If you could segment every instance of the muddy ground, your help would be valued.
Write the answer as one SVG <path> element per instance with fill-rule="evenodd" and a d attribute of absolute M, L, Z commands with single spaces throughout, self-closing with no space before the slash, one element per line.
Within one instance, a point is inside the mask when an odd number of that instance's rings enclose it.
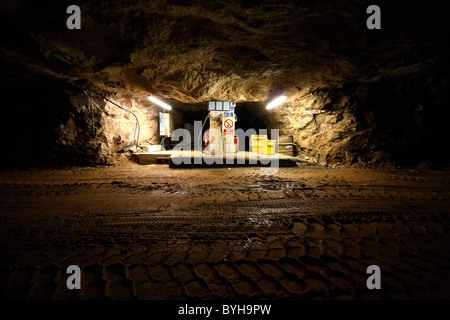
<path fill-rule="evenodd" d="M 128 163 L 118 167 L 13 170 L 0 172 L 0 298 L 8 299 L 359 299 L 450 299 L 450 238 L 449 173 L 434 171 L 343 169 L 308 166 L 282 168 L 273 176 L 261 175 L 260 168 L 171 169 L 166 165 L 140 165 Z M 67 267 L 73 264 L 81 267 L 81 290 L 67 290 Z M 366 285 L 368 265 L 378 265 L 381 270 L 381 290 L 369 290 Z"/>

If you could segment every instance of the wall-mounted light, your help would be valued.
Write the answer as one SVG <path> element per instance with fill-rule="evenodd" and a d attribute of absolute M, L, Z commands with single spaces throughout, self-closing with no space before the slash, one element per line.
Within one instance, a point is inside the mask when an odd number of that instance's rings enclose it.
<path fill-rule="evenodd" d="M 148 98 L 151 101 L 168 110 L 171 110 L 172 108 L 171 106 L 161 101 L 154 97 L 149 95 Z"/>
<path fill-rule="evenodd" d="M 267 110 L 272 109 L 277 106 L 281 104 L 285 101 L 287 97 L 285 95 L 281 95 L 283 96 L 280 96 L 271 101 L 266 107 Z"/>

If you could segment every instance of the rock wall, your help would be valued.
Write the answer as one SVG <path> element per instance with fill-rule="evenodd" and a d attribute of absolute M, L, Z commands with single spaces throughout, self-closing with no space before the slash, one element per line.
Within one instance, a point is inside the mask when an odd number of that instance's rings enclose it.
<path fill-rule="evenodd" d="M 135 150 L 134 144 L 136 123 L 134 116 L 117 107 L 99 96 L 92 93 L 92 100 L 90 100 L 88 91 L 62 85 L 60 81 L 56 82 L 41 79 L 40 81 L 25 83 L 2 83 L 3 99 L 4 110 L 0 122 L 1 135 L 4 140 L 5 151 L 2 156 L 3 168 L 30 166 L 79 165 L 101 165 L 118 163 L 128 154 L 128 150 Z M 116 94 L 110 93 L 105 97 L 133 113 L 138 117 L 140 125 L 139 138 L 136 132 L 136 142 L 142 145 L 159 143 L 159 108 L 152 106 L 149 102 L 132 99 Z"/>
<path fill-rule="evenodd" d="M 82 158 L 77 161 L 91 165 L 100 163 L 113 164 L 121 158 L 117 156 L 129 150 L 136 151 L 135 144 L 139 145 L 159 144 L 159 110 L 155 107 L 145 105 L 138 100 L 130 99 L 117 94 L 107 96 L 110 102 L 92 92 L 92 106 L 88 92 L 69 95 L 72 108 L 66 122 L 57 127 L 56 154 L 73 152 Z M 131 114 L 116 106 L 117 105 L 135 114 L 138 119 L 139 124 L 136 128 L 136 118 Z"/>
<path fill-rule="evenodd" d="M 79 91 L 79 87 L 97 88 L 119 103 L 135 111 L 141 121 L 141 142 L 158 143 L 157 122 L 158 109 L 153 110 L 147 99 L 149 93 L 168 101 L 183 114 L 176 114 L 181 124 L 184 115 L 191 124 L 194 119 L 190 112 L 204 110 L 204 102 L 211 100 L 227 100 L 246 105 L 248 124 L 243 111 L 237 125 L 244 127 L 265 125 L 281 129 L 282 134 L 293 134 L 300 156 L 331 165 L 392 165 L 448 162 L 444 111 L 448 108 L 447 86 L 449 70 L 450 2 L 436 0 L 417 2 L 406 0 L 376 2 L 382 7 L 382 30 L 368 30 L 366 26 L 368 1 L 343 0 L 339 1 L 186 1 L 182 0 L 156 1 L 86 0 L 79 3 L 82 13 L 82 30 L 66 29 L 68 1 L 0 3 L 0 20 L 2 39 L 0 46 L 0 89 L 4 89 L 1 132 L 10 162 L 80 164 L 110 163 L 117 153 L 133 141 L 134 121 L 130 115 L 116 109 L 98 97 L 94 98 L 94 119 L 98 129 L 94 137 L 92 131 L 92 117 L 86 94 Z M 280 92 L 289 96 L 285 107 L 266 112 L 263 105 Z"/>
<path fill-rule="evenodd" d="M 326 165 L 383 166 L 428 166 L 448 164 L 448 152 L 445 146 L 448 137 L 445 112 L 450 105 L 450 100 L 446 92 L 449 82 L 448 64 L 438 58 L 424 63 L 386 71 L 372 78 L 345 84 L 339 87 L 329 87 L 309 89 L 304 90 L 302 96 L 273 111 L 273 117 L 269 127 L 280 129 L 280 135 L 292 133 L 299 157 Z"/>

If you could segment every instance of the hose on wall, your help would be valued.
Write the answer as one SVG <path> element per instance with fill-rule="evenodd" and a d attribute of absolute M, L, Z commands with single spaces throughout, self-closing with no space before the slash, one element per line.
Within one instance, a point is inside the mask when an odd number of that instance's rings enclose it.
<path fill-rule="evenodd" d="M 91 92 L 96 94 L 120 109 L 134 116 L 136 120 L 136 124 L 134 134 L 134 143 L 136 150 L 136 152 L 138 152 L 139 146 L 140 126 L 138 118 L 134 113 L 130 111 L 115 103 L 101 94 L 93 90 L 89 89 L 88 88 L 90 97 L 91 100 Z M 93 131 L 95 136 L 95 134 L 94 119 L 92 119 Z M 93 112 L 91 108 L 91 110 L 93 116 Z"/>

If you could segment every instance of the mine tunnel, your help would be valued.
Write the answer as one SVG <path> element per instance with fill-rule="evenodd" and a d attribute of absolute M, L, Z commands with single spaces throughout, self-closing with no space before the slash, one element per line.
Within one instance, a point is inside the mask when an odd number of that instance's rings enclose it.
<path fill-rule="evenodd" d="M 345 299 L 449 299 L 450 252 L 448 123 L 450 62 L 450 7 L 447 2 L 377 1 L 168 1 L 20 1 L 1 2 L 0 64 L 2 161 L 0 173 L 0 297 L 6 299 L 138 299 L 151 300 L 206 299 L 267 299 L 272 300 Z M 381 289 L 367 287 L 367 267 L 377 265 L 383 274 Z M 81 288 L 68 289 L 66 270 L 71 264 L 81 268 Z M 188 131 L 189 139 L 178 137 Z"/>

